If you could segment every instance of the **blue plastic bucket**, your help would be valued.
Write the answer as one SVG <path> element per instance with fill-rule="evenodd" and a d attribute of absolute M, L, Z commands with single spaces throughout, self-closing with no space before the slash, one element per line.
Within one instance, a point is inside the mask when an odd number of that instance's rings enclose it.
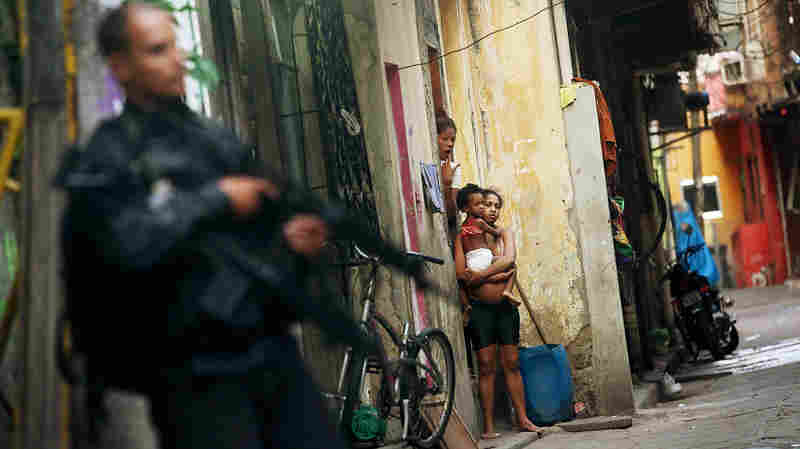
<path fill-rule="evenodd" d="M 568 421 L 574 418 L 573 400 L 574 390 L 570 367 L 566 352 L 562 345 L 543 345 L 535 347 L 520 348 L 519 353 L 520 366 L 524 385 L 527 415 L 537 426 L 550 426 L 560 422 Z"/>

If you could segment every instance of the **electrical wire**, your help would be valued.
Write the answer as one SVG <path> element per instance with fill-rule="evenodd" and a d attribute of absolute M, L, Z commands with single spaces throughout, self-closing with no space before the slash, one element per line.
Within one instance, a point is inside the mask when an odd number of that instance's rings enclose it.
<path fill-rule="evenodd" d="M 450 50 L 434 58 L 413 64 L 402 66 L 397 69 L 399 71 L 428 65 L 441 60 L 453 54 L 461 52 L 473 47 L 482 41 L 496 34 L 509 30 L 529 21 L 552 8 L 566 3 L 566 0 L 561 0 L 543 8 L 528 16 L 509 25 L 492 31 L 484 35 L 465 46 Z M 722 11 L 716 11 L 720 14 L 728 16 L 739 17 L 751 14 L 758 11 L 770 3 L 771 0 L 766 0 L 751 10 L 736 14 L 727 13 Z M 723 3 L 732 4 L 739 4 L 736 2 L 729 2 L 721 0 L 716 0 Z"/>
<path fill-rule="evenodd" d="M 492 31 L 484 35 L 467 45 L 463 47 L 447 51 L 435 58 L 425 61 L 405 66 L 399 67 L 398 71 L 422 66 L 430 64 L 441 60 L 450 55 L 461 52 L 475 46 L 480 42 L 496 34 L 516 27 L 519 25 L 531 20 L 541 14 L 547 11 L 553 7 L 565 4 L 567 0 L 561 0 L 543 8 L 532 14 L 509 25 Z"/>

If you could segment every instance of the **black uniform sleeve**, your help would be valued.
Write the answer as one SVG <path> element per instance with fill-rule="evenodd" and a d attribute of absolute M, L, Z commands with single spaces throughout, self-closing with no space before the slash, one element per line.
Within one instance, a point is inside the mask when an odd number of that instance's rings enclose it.
<path fill-rule="evenodd" d="M 131 195 L 121 186 L 112 185 L 102 189 L 83 190 L 73 194 L 71 207 L 76 208 L 77 215 L 89 222 L 82 228 L 91 231 L 91 236 L 105 261 L 125 269 L 136 270 L 145 270 L 157 263 L 174 247 L 186 239 L 201 223 L 224 216 L 229 208 L 227 196 L 213 182 L 195 191 L 173 191 L 160 205 L 154 205 L 150 194 L 142 192 Z"/>
<path fill-rule="evenodd" d="M 204 222 L 220 218 L 229 213 L 229 201 L 214 181 L 201 185 L 191 190 L 174 188 L 168 185 L 158 193 L 131 175 L 128 151 L 124 146 L 125 142 L 117 122 L 110 122 L 100 126 L 84 152 L 77 149 L 68 152 L 54 183 L 67 191 L 74 230 L 87 233 L 83 236 L 94 242 L 94 246 L 104 261 L 127 270 L 145 270 L 162 260 L 172 248 L 186 240 L 195 229 Z"/>

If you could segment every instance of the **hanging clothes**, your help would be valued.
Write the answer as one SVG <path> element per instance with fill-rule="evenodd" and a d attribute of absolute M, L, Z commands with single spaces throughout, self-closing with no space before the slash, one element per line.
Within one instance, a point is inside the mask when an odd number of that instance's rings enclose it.
<path fill-rule="evenodd" d="M 610 215 L 612 227 L 612 233 L 614 240 L 614 246 L 618 264 L 625 264 L 633 262 L 634 258 L 634 252 L 626 233 L 624 229 L 624 199 L 619 196 L 610 198 Z"/>
<path fill-rule="evenodd" d="M 703 249 L 687 257 L 688 268 L 692 271 L 706 277 L 712 286 L 717 284 L 720 279 L 719 271 L 708 247 L 707 247 L 700 229 L 691 208 L 685 203 L 673 208 L 673 215 L 675 227 L 676 239 L 676 253 L 685 252 L 688 247 L 698 245 L 703 245 Z M 684 222 L 688 227 L 686 231 L 682 230 Z"/>
<path fill-rule="evenodd" d="M 610 111 L 604 95 L 598 84 L 592 81 L 576 77 L 572 81 L 587 84 L 594 88 L 599 126 L 600 140 L 605 170 L 606 182 L 609 198 L 612 234 L 614 238 L 614 246 L 618 264 L 625 264 L 632 263 L 635 258 L 634 252 L 624 228 L 624 198 L 617 195 L 616 183 L 617 161 L 617 142 Z"/>
<path fill-rule="evenodd" d="M 445 212 L 445 200 L 442 191 L 439 174 L 439 166 L 436 164 L 430 164 L 422 162 L 420 164 L 423 181 L 425 196 L 428 205 L 431 211 L 435 213 L 440 213 Z"/>
<path fill-rule="evenodd" d="M 604 95 L 599 86 L 595 82 L 581 78 L 574 78 L 573 81 L 588 84 L 594 88 L 597 108 L 602 150 L 605 167 L 605 172 L 608 185 L 614 185 L 611 181 L 617 170 L 617 141 L 609 108 Z"/>

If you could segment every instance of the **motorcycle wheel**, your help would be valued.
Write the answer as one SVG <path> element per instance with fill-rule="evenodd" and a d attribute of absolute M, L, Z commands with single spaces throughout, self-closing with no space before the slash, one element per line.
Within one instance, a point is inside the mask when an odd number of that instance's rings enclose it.
<path fill-rule="evenodd" d="M 697 346 L 694 342 L 689 333 L 686 329 L 683 317 L 676 313 L 676 325 L 683 340 L 683 344 L 685 348 L 693 359 L 697 360 L 699 349 L 698 351 Z"/>
<path fill-rule="evenodd" d="M 711 353 L 714 360 L 720 360 L 724 358 L 725 354 L 720 344 L 721 344 L 716 325 L 712 323 L 705 312 L 700 312 L 697 317 L 697 322 L 699 329 L 702 329 L 702 335 L 705 340 L 704 345 Z"/>

